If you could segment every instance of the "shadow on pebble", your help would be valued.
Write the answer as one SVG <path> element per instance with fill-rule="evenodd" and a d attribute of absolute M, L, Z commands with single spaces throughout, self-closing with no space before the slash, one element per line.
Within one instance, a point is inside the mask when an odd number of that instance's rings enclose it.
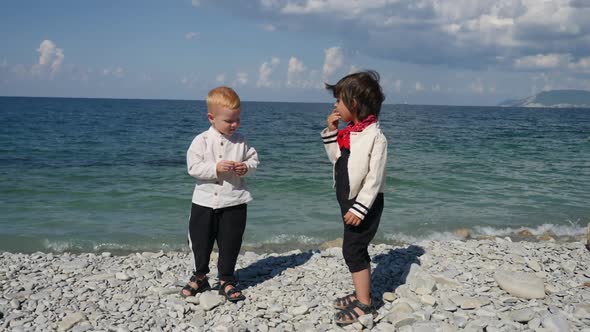
<path fill-rule="evenodd" d="M 313 254 L 311 251 L 300 253 L 284 256 L 272 256 L 259 260 L 244 268 L 237 270 L 237 276 L 240 283 L 240 288 L 245 289 L 255 286 L 278 275 L 283 271 L 303 264 L 311 258 Z"/>
<path fill-rule="evenodd" d="M 419 257 L 423 255 L 425 251 L 421 246 L 411 245 L 406 248 L 399 248 L 393 249 L 386 253 L 375 256 L 372 260 L 376 265 L 371 275 L 373 292 L 372 297 L 376 308 L 380 308 L 383 304 L 383 293 L 388 292 L 394 292 L 397 287 L 404 284 L 412 263 L 420 265 Z"/>

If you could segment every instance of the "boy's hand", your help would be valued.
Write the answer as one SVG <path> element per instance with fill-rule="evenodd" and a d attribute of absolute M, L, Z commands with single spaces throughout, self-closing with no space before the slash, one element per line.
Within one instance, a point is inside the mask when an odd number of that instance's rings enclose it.
<path fill-rule="evenodd" d="M 332 131 L 337 130 L 338 128 L 339 121 L 341 117 L 339 113 L 334 109 L 327 119 L 327 125 L 329 130 Z"/>
<path fill-rule="evenodd" d="M 242 162 L 237 162 L 234 164 L 234 168 L 235 172 L 238 176 L 242 176 L 246 174 L 248 170 L 248 168 L 246 164 Z"/>
<path fill-rule="evenodd" d="M 346 213 L 343 219 L 344 219 L 345 224 L 355 226 L 359 226 L 362 221 L 360 218 L 350 211 Z"/>
<path fill-rule="evenodd" d="M 217 165 L 216 169 L 218 173 L 225 173 L 229 172 L 234 171 L 235 165 L 236 164 L 232 161 L 222 160 Z"/>

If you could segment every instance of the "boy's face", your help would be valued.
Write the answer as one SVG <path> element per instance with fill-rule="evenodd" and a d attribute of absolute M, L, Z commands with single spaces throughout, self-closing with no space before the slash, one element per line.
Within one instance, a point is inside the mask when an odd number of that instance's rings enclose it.
<path fill-rule="evenodd" d="M 350 111 L 341 98 L 338 98 L 335 103 L 334 105 L 335 109 L 339 114 L 342 121 L 347 122 L 351 122 L 351 121 L 356 123 L 356 114 Z"/>
<path fill-rule="evenodd" d="M 220 132 L 223 136 L 231 137 L 240 126 L 240 108 L 235 109 L 231 109 L 227 108 L 221 106 L 213 105 L 208 113 L 208 118 L 213 127 Z"/>

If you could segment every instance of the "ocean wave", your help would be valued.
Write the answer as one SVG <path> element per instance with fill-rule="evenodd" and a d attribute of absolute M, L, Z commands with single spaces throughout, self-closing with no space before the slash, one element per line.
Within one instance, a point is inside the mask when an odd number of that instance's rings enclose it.
<path fill-rule="evenodd" d="M 307 245 L 314 244 L 318 244 L 324 241 L 319 238 L 303 235 L 283 234 L 279 234 L 273 236 L 269 239 L 264 240 L 255 244 L 249 243 L 244 244 L 250 246 L 270 245 L 285 244 L 291 244 L 298 243 Z"/>
<path fill-rule="evenodd" d="M 549 240 L 564 241 L 575 241 L 585 239 L 587 230 L 585 225 L 580 221 L 567 224 L 546 224 L 530 227 L 505 227 L 477 226 L 470 228 L 459 228 L 454 230 L 426 233 L 419 235 L 401 232 L 380 234 L 376 238 L 373 243 L 385 243 L 402 245 L 416 243 L 424 240 L 435 241 L 446 241 L 472 239 L 482 239 L 498 237 L 509 237 L 516 241 L 545 241 Z M 44 239 L 35 241 L 25 241 L 29 245 L 25 248 L 21 248 L 14 243 L 6 249 L 12 251 L 35 252 L 33 251 L 66 252 L 80 253 L 87 252 L 102 252 L 107 251 L 117 254 L 124 254 L 147 251 L 153 252 L 158 251 L 184 251 L 189 249 L 183 240 L 173 241 L 141 241 L 133 240 L 129 242 L 110 242 L 87 240 L 81 240 Z M 300 234 L 277 234 L 268 237 L 243 241 L 244 250 L 266 250 L 278 252 L 293 249 L 306 249 L 315 248 L 326 242 L 335 239 L 322 236 L 312 236 Z"/>
<path fill-rule="evenodd" d="M 121 243 L 103 242 L 81 241 L 53 240 L 46 239 L 42 241 L 42 247 L 46 250 L 54 252 L 99 252 L 110 251 L 122 253 L 126 253 L 146 251 L 174 251 L 182 249 L 187 246 L 175 245 L 164 243 L 157 244 L 153 243 Z"/>
<path fill-rule="evenodd" d="M 493 237 L 510 237 L 535 241 L 543 237 L 554 237 L 566 239 L 576 239 L 585 235 L 587 231 L 586 226 L 582 226 L 579 222 L 570 221 L 568 225 L 544 224 L 534 227 L 504 227 L 482 226 L 476 226 L 472 228 L 462 228 L 451 231 L 437 232 L 430 233 L 417 236 L 400 233 L 385 235 L 386 240 L 398 243 L 414 243 L 423 240 L 443 241 L 458 240 L 463 240 L 466 238 L 471 238 L 475 239 Z"/>
<path fill-rule="evenodd" d="M 586 227 L 581 225 L 576 222 L 571 222 L 567 225 L 543 224 L 533 228 L 522 227 L 516 228 L 506 227 L 508 228 L 495 228 L 487 226 L 479 226 L 475 227 L 476 234 L 480 234 L 484 236 L 508 236 L 512 234 L 517 234 L 526 231 L 530 232 L 533 236 L 540 236 L 544 234 L 552 233 L 558 236 L 575 237 L 583 235 L 586 233 Z"/>

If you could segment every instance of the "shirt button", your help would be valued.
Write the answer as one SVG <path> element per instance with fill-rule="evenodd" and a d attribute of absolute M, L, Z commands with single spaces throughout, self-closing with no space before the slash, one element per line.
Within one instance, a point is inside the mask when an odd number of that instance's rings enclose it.
<path fill-rule="evenodd" d="M 225 145 L 223 144 L 225 143 L 221 142 L 221 146 Z"/>
<path fill-rule="evenodd" d="M 222 158 L 222 155 L 217 156 L 220 158 Z"/>
<path fill-rule="evenodd" d="M 219 181 L 214 182 L 217 184 L 219 184 Z"/>
<path fill-rule="evenodd" d="M 214 193 L 215 196 L 219 195 L 217 194 L 219 193 Z"/>

